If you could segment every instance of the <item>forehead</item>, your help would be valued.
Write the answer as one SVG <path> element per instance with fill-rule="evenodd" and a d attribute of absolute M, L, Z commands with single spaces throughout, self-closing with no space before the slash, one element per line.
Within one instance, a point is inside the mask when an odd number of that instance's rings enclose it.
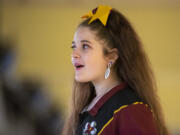
<path fill-rule="evenodd" d="M 84 40 L 97 41 L 96 34 L 95 32 L 91 30 L 87 27 L 82 27 L 82 26 L 78 28 L 77 29 L 74 35 L 74 41 L 77 42 L 80 40 Z"/>

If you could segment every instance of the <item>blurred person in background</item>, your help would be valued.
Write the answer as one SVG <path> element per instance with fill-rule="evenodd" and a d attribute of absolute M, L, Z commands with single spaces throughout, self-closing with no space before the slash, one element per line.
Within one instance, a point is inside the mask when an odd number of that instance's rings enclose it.
<path fill-rule="evenodd" d="M 126 17 L 116 10 L 108 6 L 101 6 L 101 5 L 84 15 L 85 20 L 80 23 L 76 30 L 72 44 L 72 63 L 75 69 L 75 76 L 72 94 L 72 102 L 71 111 L 63 130 L 63 135 L 167 135 L 169 134 L 165 124 L 157 94 L 157 89 L 155 80 L 149 60 L 136 33 Z"/>
<path fill-rule="evenodd" d="M 12 43 L 8 42 L 0 41 L 0 134 L 3 135 L 59 135 L 62 126 L 61 111 L 54 104 L 45 92 L 43 85 L 38 79 L 32 78 L 17 79 L 15 75 L 15 51 L 12 45 Z"/>

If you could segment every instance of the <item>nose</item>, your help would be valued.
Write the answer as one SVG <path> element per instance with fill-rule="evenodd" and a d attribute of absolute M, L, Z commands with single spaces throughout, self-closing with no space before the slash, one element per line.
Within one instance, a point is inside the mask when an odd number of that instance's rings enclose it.
<path fill-rule="evenodd" d="M 72 58 L 79 58 L 80 57 L 80 53 L 76 50 L 77 51 L 73 51 L 72 56 Z"/>

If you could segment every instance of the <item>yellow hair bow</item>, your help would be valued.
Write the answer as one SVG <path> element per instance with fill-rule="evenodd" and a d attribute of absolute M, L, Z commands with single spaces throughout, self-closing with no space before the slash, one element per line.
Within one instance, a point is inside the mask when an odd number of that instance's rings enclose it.
<path fill-rule="evenodd" d="M 93 14 L 93 11 L 92 11 L 88 13 L 81 17 L 84 18 L 90 18 L 91 17 L 90 21 L 87 23 L 89 24 L 94 21 L 94 20 L 99 19 L 104 26 L 106 26 L 107 20 L 109 15 L 112 8 L 108 6 L 99 5 L 95 14 Z"/>

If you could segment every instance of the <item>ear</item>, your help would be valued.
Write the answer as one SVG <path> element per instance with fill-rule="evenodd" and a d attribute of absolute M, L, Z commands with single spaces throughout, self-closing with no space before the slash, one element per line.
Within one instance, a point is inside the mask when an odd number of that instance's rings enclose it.
<path fill-rule="evenodd" d="M 113 48 L 113 49 L 108 50 L 108 55 L 106 57 L 107 62 L 113 61 L 111 62 L 114 63 L 115 63 L 119 56 L 119 54 L 117 48 Z"/>

